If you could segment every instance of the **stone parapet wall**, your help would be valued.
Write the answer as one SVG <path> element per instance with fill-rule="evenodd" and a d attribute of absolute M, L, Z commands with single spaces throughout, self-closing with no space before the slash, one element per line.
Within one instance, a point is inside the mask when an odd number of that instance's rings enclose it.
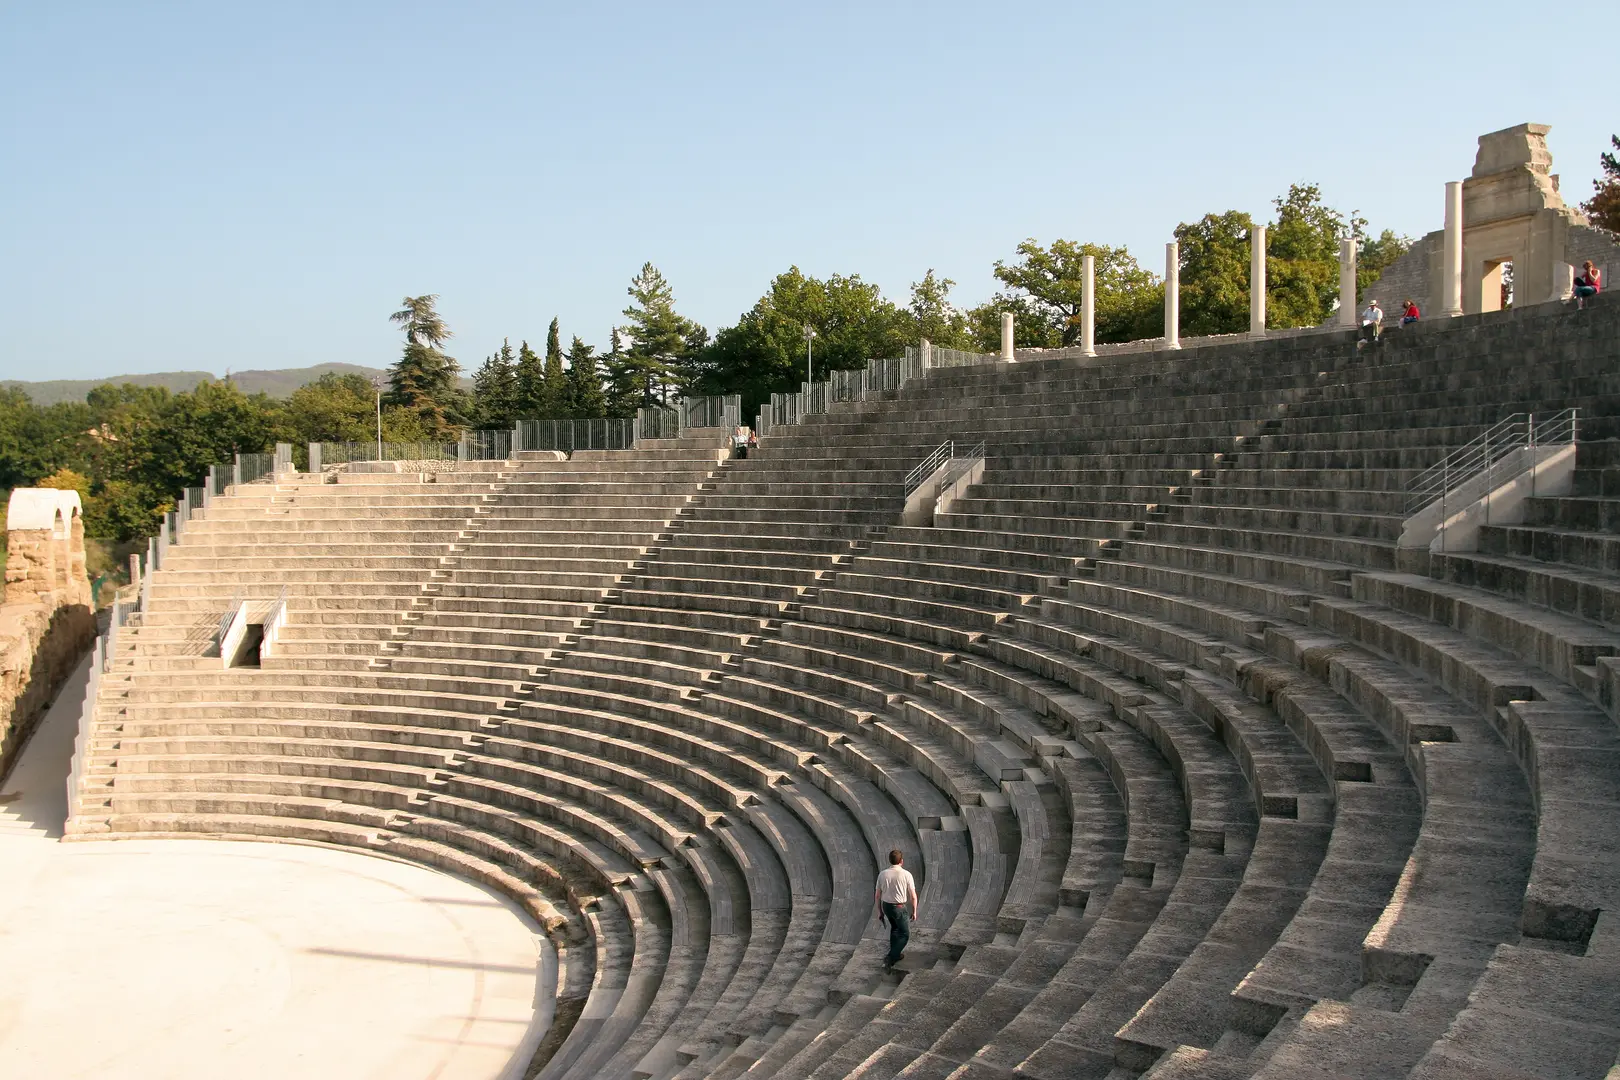
<path fill-rule="evenodd" d="M 50 489 L 15 489 L 8 508 L 4 604 L 0 604 L 0 778 L 4 777 L 42 714 L 95 637 L 95 620 L 85 562 L 83 530 L 78 494 Z"/>

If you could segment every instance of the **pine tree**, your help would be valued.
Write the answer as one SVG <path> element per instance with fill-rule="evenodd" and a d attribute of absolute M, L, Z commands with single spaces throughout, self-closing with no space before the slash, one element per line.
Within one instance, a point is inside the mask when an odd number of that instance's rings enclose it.
<path fill-rule="evenodd" d="M 675 312 L 672 288 L 662 274 L 650 263 L 645 263 L 627 290 L 633 303 L 624 310 L 632 345 L 624 355 L 624 389 L 628 397 L 639 397 L 636 406 L 667 404 L 672 391 L 684 390 L 690 381 L 688 369 L 694 344 L 706 340 L 706 331 Z"/>
<path fill-rule="evenodd" d="M 573 336 L 567 356 L 568 363 L 566 397 L 569 415 L 575 418 L 590 419 L 605 417 L 607 413 L 607 402 L 597 370 L 594 347 L 584 343 L 578 336 Z"/>
<path fill-rule="evenodd" d="M 515 419 L 530 420 L 541 418 L 546 405 L 544 364 L 540 355 L 534 352 L 525 340 L 520 343 L 515 369 Z"/>
<path fill-rule="evenodd" d="M 437 294 L 404 298 L 402 309 L 389 318 L 405 328 L 406 344 L 401 358 L 390 370 L 390 390 L 387 403 L 405 408 L 416 416 L 425 430 L 433 437 L 444 437 L 458 425 L 464 397 L 457 384 L 460 369 L 453 358 L 442 352 L 439 348 L 452 334 L 436 310 Z"/>
<path fill-rule="evenodd" d="M 647 404 L 644 384 L 638 381 L 639 368 L 631 362 L 629 355 L 623 347 L 623 338 L 619 328 L 615 327 L 610 331 L 610 350 L 603 359 L 606 373 L 606 384 L 605 391 L 609 415 L 620 417 L 634 416 L 637 409 Z"/>
<path fill-rule="evenodd" d="M 503 429 L 511 427 L 515 419 L 517 387 L 514 354 L 508 340 L 504 340 L 501 349 L 490 356 L 474 375 L 474 422 L 478 427 L 488 429 Z"/>
<path fill-rule="evenodd" d="M 568 391 L 559 331 L 559 320 L 554 317 L 549 326 L 546 342 L 543 375 L 543 409 L 540 415 L 544 418 L 556 419 L 567 418 L 570 414 L 568 406 Z"/>

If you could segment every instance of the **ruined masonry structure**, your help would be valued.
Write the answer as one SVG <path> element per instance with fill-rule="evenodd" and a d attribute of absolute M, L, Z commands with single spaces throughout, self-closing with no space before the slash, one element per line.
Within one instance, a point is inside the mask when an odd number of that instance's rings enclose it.
<path fill-rule="evenodd" d="M 91 642 L 95 630 L 86 565 L 80 498 L 75 491 L 21 488 L 12 490 L 7 508 L 7 550 L 4 603 L 0 605 L 0 777 L 7 773 L 19 749 L 59 687 Z"/>
<path fill-rule="evenodd" d="M 1494 311 L 1501 308 L 1503 266 L 1512 263 L 1515 304 L 1522 306 L 1563 299 L 1571 294 L 1572 271 L 1589 258 L 1608 275 L 1620 271 L 1620 246 L 1612 235 L 1590 226 L 1583 215 L 1563 202 L 1547 145 L 1548 125 L 1526 123 L 1481 136 L 1471 175 L 1461 183 L 1461 311 L 1469 314 Z M 1376 297 L 1389 312 L 1405 299 L 1414 298 L 1427 318 L 1447 313 L 1445 231 L 1437 230 L 1417 241 L 1411 250 L 1386 269 L 1380 279 L 1362 293 L 1361 303 Z"/>

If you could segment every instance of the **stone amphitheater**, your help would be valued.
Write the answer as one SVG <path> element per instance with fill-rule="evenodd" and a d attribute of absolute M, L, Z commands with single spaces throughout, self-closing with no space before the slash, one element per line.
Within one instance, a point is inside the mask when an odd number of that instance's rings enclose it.
<path fill-rule="evenodd" d="M 1361 349 L 1350 330 L 1101 358 L 1063 357 L 930 370 L 901 389 L 776 428 L 746 460 L 730 460 L 718 428 L 618 451 L 524 454 L 436 473 L 282 475 L 217 496 L 172 549 L 100 686 L 70 838 L 201 836 L 318 842 L 409 859 L 500 891 L 533 915 L 558 954 L 553 1020 L 524 1074 L 548 1077 L 1004 1078 L 1604 1077 L 1620 1052 L 1620 732 L 1620 307 L 1549 304 L 1423 323 Z M 1401 544 L 1414 477 L 1509 414 L 1580 408 L 1576 466 L 1558 495 L 1537 494 L 1459 553 Z M 945 440 L 986 445 L 982 476 L 922 524 L 906 524 L 906 474 Z M 922 912 L 905 960 L 886 972 L 872 881 L 893 847 L 918 877 Z M 253 621 L 286 590 L 286 623 L 255 667 L 223 667 L 202 632 L 241 589 Z"/>
<path fill-rule="evenodd" d="M 1620 1078 L 1620 625 L 1620 305 L 1561 301 L 1569 250 L 1619 251 L 1555 221 L 1531 237 L 1518 218 L 1482 221 L 1469 248 L 1458 216 L 1394 270 L 1404 289 L 1456 311 L 1362 345 L 1350 327 L 918 368 L 899 389 L 869 389 L 772 427 L 746 460 L 730 457 L 726 429 L 698 428 L 622 451 L 530 452 L 387 473 L 346 466 L 234 484 L 187 520 L 94 681 L 85 720 L 40 729 L 65 760 L 78 731 L 61 864 L 47 875 L 44 848 L 1 845 L 0 982 L 0 1072 L 44 1076 L 655 1078 L 1135 1078 Z M 241 933 L 183 949 L 253 909 L 285 914 L 324 889 L 349 890 L 360 909 L 317 908 L 323 931 L 287 971 Z M 896 847 L 920 884 L 920 917 L 903 961 L 886 969 L 873 880 Z M 199 851 L 279 853 L 327 877 L 299 892 L 269 870 L 214 889 L 206 917 L 173 905 L 225 878 Z M 277 1011 L 350 1049 L 406 1032 L 381 1058 L 273 1058 L 281 1033 L 232 1034 Z M 1499 205 L 1507 172 L 1547 210 L 1546 161 L 1482 141 L 1474 183 Z M 110 1010 L 126 936 L 150 939 L 144 966 L 175 965 L 167 989 L 136 989 Z M 1489 311 L 1509 226 L 1523 236 L 1518 305 Z M 36 1000 L 55 996 L 63 1037 L 53 1048 L 16 1050 Z M 110 851 L 146 875 L 97 886 L 92 856 Z M 63 789 L 59 773 L 26 757 L 7 783 Z M 50 879 L 54 921 L 23 921 L 31 889 Z M 370 915 L 393 926 L 400 956 L 371 952 Z M 222 1064 L 182 1066 L 162 1050 L 206 1044 Z M 263 971 L 229 989 L 204 979 L 210 964 Z M 382 962 L 363 984 L 340 981 L 343 957 Z M 427 998 L 447 986 L 464 997 L 441 1016 Z M 243 995 L 292 985 L 302 1004 Z M 1532 125 L 1492 135 L 1540 146 Z M 17 812 L 0 791 L 0 842 Z"/>

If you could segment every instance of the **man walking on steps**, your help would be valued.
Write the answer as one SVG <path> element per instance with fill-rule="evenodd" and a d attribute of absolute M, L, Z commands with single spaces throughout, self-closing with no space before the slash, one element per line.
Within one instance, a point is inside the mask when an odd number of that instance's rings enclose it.
<path fill-rule="evenodd" d="M 890 968 L 904 957 L 904 950 L 909 940 L 910 926 L 917 916 L 918 899 L 914 878 L 903 866 L 903 854 L 898 848 L 889 853 L 890 866 L 878 875 L 876 893 L 880 922 L 888 922 L 890 936 L 889 948 L 885 961 L 885 968 Z"/>

